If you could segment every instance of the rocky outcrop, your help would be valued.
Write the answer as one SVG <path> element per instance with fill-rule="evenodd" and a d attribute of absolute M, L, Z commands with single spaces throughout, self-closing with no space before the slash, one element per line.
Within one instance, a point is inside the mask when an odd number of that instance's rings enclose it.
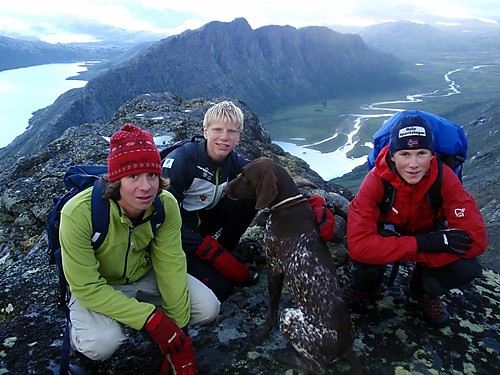
<path fill-rule="evenodd" d="M 65 192 L 62 177 L 68 166 L 76 164 L 106 164 L 109 144 L 105 137 L 109 137 L 126 122 L 134 123 L 150 131 L 166 145 L 159 145 L 160 150 L 168 144 L 202 134 L 202 125 L 203 115 L 207 108 L 220 99 L 185 100 L 170 94 L 147 94 L 138 97 L 123 105 L 107 125 L 87 124 L 70 128 L 58 139 L 50 144 L 41 152 L 18 158 L 12 157 L 1 160 L 0 185 L 0 228 L 2 253 L 10 253 L 15 260 L 27 253 L 38 240 L 43 230 L 44 220 L 52 205 L 52 198 Z M 239 102 L 246 116 L 245 128 L 238 146 L 239 151 L 250 158 L 262 156 L 271 156 L 287 165 L 294 176 L 301 176 L 324 188 L 329 185 L 302 160 L 285 154 L 280 148 L 272 144 L 269 135 L 260 124 L 258 119 L 243 102 Z"/>
<path fill-rule="evenodd" d="M 0 170 L 0 232 L 1 236 L 0 281 L 0 373 L 31 374 L 49 374 L 59 358 L 65 316 L 57 307 L 58 290 L 55 266 L 48 265 L 43 222 L 52 204 L 52 196 L 63 193 L 62 176 L 67 167 L 74 164 L 105 164 L 109 145 L 106 139 L 125 122 L 132 122 L 152 132 L 160 143 L 168 144 L 200 133 L 203 114 L 208 107 L 221 99 L 184 100 L 171 94 L 148 94 L 136 98 L 122 106 L 111 121 L 105 125 L 91 124 L 71 128 L 42 152 L 21 158 L 3 160 Z M 355 349 L 367 374 L 492 374 L 500 371 L 498 334 L 499 288 L 497 273 L 486 269 L 483 278 L 460 290 L 455 290 L 444 298 L 452 317 L 450 327 L 438 330 L 425 325 L 415 303 L 404 294 L 411 266 L 403 263 L 394 285 L 386 288 L 375 303 L 362 305 L 351 311 L 356 332 Z M 257 286 L 240 289 L 222 305 L 221 314 L 214 323 L 203 327 L 195 327 L 190 330 L 197 358 L 199 374 L 263 374 L 298 373 L 277 363 L 273 355 L 274 350 L 286 346 L 285 340 L 276 329 L 262 345 L 254 346 L 249 338 L 249 331 L 264 321 L 267 287 L 265 258 L 262 249 L 263 223 L 255 222 L 246 233 L 237 250 L 241 258 L 258 269 L 262 276 Z M 252 158 L 263 156 L 271 157 L 284 166 L 299 183 L 303 192 L 323 194 L 334 207 L 340 217 L 346 216 L 346 203 L 353 195 L 340 186 L 325 182 L 302 161 L 288 154 L 273 144 L 254 113 L 242 102 L 238 102 L 245 114 L 245 128 L 238 146 L 240 152 Z M 158 374 L 161 359 L 158 347 L 139 332 L 127 330 L 129 339 L 108 361 L 93 363 L 78 355 L 73 356 L 72 362 L 99 374 Z M 338 266 L 338 274 L 342 283 L 346 283 L 349 264 L 346 249 L 341 241 L 329 244 Z M 329 367 L 327 374 L 349 374 L 348 363 L 342 359 Z M 282 308 L 291 305 L 288 293 L 283 294 Z"/>

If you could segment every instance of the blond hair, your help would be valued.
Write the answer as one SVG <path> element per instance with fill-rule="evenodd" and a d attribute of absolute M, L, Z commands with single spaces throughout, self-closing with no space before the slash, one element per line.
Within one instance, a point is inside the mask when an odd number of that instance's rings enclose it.
<path fill-rule="evenodd" d="M 217 121 L 221 121 L 229 123 L 234 123 L 239 131 L 243 131 L 244 116 L 242 111 L 233 102 L 229 101 L 223 101 L 209 108 L 205 114 L 203 122 L 203 129 L 205 130 L 213 123 Z"/>

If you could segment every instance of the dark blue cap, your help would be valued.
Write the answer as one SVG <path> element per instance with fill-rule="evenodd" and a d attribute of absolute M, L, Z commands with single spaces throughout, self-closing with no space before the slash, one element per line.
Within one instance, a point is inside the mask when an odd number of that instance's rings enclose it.
<path fill-rule="evenodd" d="M 389 147 L 389 155 L 392 156 L 395 152 L 400 150 L 423 149 L 428 149 L 435 153 L 435 144 L 431 126 L 423 119 L 417 115 L 408 115 L 402 117 L 391 129 Z"/>

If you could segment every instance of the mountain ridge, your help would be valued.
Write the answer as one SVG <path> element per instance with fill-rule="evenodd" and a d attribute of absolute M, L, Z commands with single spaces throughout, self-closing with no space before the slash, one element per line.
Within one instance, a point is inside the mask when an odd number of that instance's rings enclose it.
<path fill-rule="evenodd" d="M 163 39 L 132 58 L 90 80 L 85 87 L 59 97 L 57 105 L 63 105 L 64 109 L 59 111 L 51 106 L 38 112 L 31 120 L 27 131 L 19 136 L 7 147 L 0 150 L 0 157 L 15 154 L 24 154 L 39 150 L 62 134 L 65 128 L 87 122 L 107 122 L 120 105 L 137 95 L 149 92 L 172 92 L 185 98 L 224 96 L 237 97 L 251 106 L 258 114 L 303 102 L 320 101 L 324 98 L 384 89 L 408 85 L 413 81 L 399 74 L 399 68 L 402 62 L 367 47 L 359 36 L 339 33 L 325 27 L 316 26 L 298 29 L 288 26 L 268 26 L 253 30 L 245 19 L 240 18 L 227 23 L 217 21 L 211 22 L 196 30 L 188 30 L 183 33 Z M 34 132 L 42 133 L 35 143 L 32 139 Z"/>

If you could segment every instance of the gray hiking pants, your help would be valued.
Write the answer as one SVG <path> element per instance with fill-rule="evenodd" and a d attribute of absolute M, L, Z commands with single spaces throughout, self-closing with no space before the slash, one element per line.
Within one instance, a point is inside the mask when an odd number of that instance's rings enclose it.
<path fill-rule="evenodd" d="M 70 342 L 73 349 L 93 360 L 104 360 L 110 357 L 126 339 L 120 323 L 109 317 L 84 308 L 75 298 L 71 297 L 69 305 L 70 313 Z M 188 274 L 188 284 L 191 300 L 191 315 L 188 326 L 208 324 L 218 316 L 220 308 L 220 302 L 212 291 L 200 281 Z M 126 296 L 137 299 L 142 302 L 147 302 L 161 308 L 162 304 L 161 296 L 158 289 L 153 269 L 144 277 L 133 284 L 121 285 L 113 285 L 115 289 L 121 290 Z"/>

